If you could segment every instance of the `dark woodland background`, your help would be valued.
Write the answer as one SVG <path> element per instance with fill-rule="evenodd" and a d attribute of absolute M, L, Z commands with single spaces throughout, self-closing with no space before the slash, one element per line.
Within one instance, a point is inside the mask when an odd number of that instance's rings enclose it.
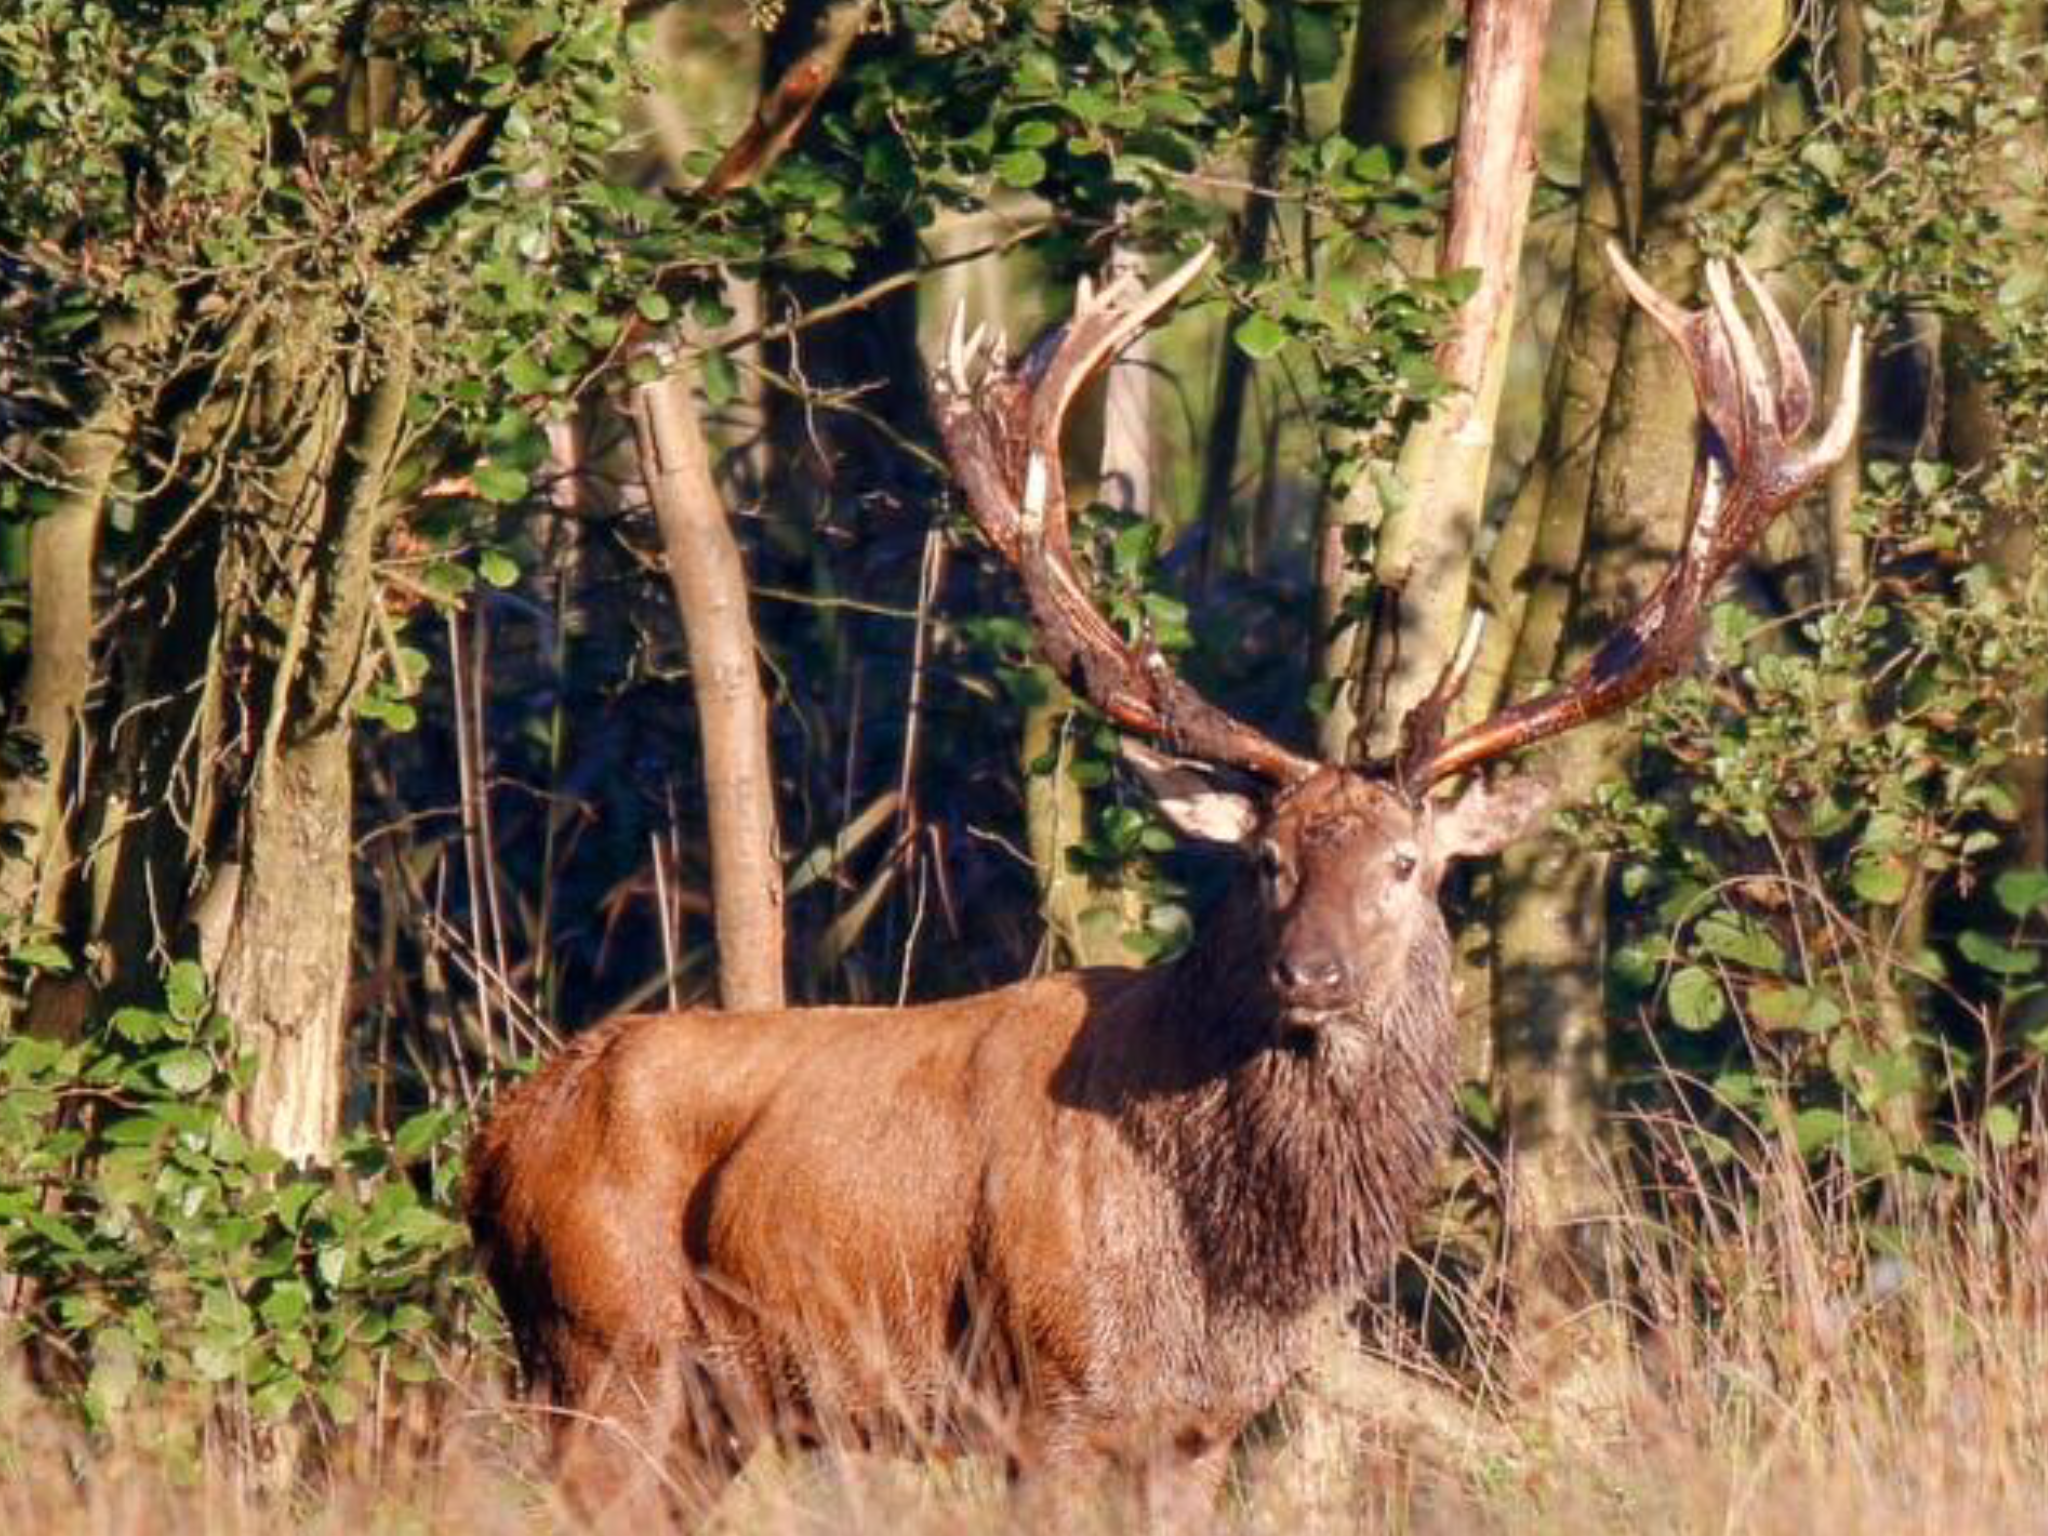
<path fill-rule="evenodd" d="M 1213 697 L 1287 741 L 1348 758 L 1379 750 L 1475 606 L 1491 615 L 1470 716 L 1561 676 L 1642 595 L 1682 536 L 1697 430 L 1681 364 L 1628 305 L 1601 251 L 1613 239 L 1669 294 L 1694 302 L 1708 256 L 1742 253 L 1786 306 L 1830 403 L 1854 325 L 1871 350 L 1857 448 L 1725 588 L 1697 668 L 1635 713 L 1568 738 L 1539 764 L 1580 798 L 1548 835 L 1458 880 L 1467 1135 L 1409 1263 L 1362 1330 L 1468 1398 L 1634 1362 L 1660 1328 L 1710 1340 L 1756 1285 L 1825 1333 L 1815 1301 L 1963 1251 L 2004 1305 L 2048 1276 L 2040 1155 L 2048 918 L 2048 600 L 2041 534 L 2048 452 L 2048 158 L 2040 3 L 1553 0 L 1543 32 L 1534 165 L 1514 294 L 1477 393 L 1442 364 L 1478 277 L 1446 259 L 1466 8 L 1417 0 L 529 2 L 18 0 L 0 21 L 0 1318 L 33 1398 L 101 1445 L 151 1403 L 237 1454 L 286 1425 L 342 1448 L 502 1354 L 453 1212 L 464 1136 L 497 1079 L 619 1009 L 946 997 L 1063 964 L 1143 964 L 1179 950 L 1227 861 L 1175 843 L 1117 761 L 1114 735 L 1039 663 L 1013 582 L 973 534 L 938 453 L 925 370 L 955 301 L 1025 345 L 1119 263 L 1156 273 L 1207 239 L 1220 261 L 1087 406 L 1067 454 L 1098 592 Z M 766 755 L 733 759 L 710 737 L 757 675 Z M 649 433 L 701 442 L 709 476 L 650 476 Z M 740 677 L 702 659 L 737 611 Z M 1448 447 L 1441 421 L 1476 402 L 1479 434 Z"/>

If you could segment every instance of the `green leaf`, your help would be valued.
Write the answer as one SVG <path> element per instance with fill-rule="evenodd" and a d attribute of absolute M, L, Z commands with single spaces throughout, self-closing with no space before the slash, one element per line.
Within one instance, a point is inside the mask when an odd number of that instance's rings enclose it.
<path fill-rule="evenodd" d="M 1477 268 L 1460 268 L 1442 278 L 1439 282 L 1446 299 L 1453 305 L 1461 305 L 1477 291 L 1483 277 L 1481 270 Z"/>
<path fill-rule="evenodd" d="M 1732 963 L 1771 973 L 1782 972 L 1784 965 L 1783 952 L 1774 939 L 1758 927 L 1731 914 L 1717 913 L 1702 920 L 1697 926 L 1696 937 L 1707 952 Z"/>
<path fill-rule="evenodd" d="M 393 1152 L 400 1159 L 410 1159 L 425 1151 L 446 1132 L 452 1122 L 447 1110 L 431 1109 L 414 1114 L 399 1126 L 392 1139 Z"/>
<path fill-rule="evenodd" d="M 1233 333 L 1234 342 L 1242 352 L 1256 360 L 1265 360 L 1277 354 L 1286 344 L 1289 336 L 1285 329 L 1267 316 L 1255 314 L 1246 318 Z"/>
<path fill-rule="evenodd" d="M 1913 1097 L 1923 1086 L 1924 1076 L 1917 1056 L 1909 1046 L 1873 1056 L 1868 1063 L 1870 1078 L 1869 1091 L 1864 1097 L 1869 1107 L 1876 1108 L 1897 1099 Z"/>
<path fill-rule="evenodd" d="M 2041 957 L 2039 951 L 2014 949 L 1977 930 L 1966 930 L 1958 936 L 1958 947 L 1964 956 L 1983 969 L 2004 976 L 2016 976 L 2030 973 L 2038 969 Z"/>
<path fill-rule="evenodd" d="M 1919 1154 L 1921 1160 L 1933 1171 L 1958 1179 L 1972 1179 L 1976 1170 L 1974 1161 L 1964 1149 L 1948 1142 L 1936 1142 L 1923 1147 Z"/>
<path fill-rule="evenodd" d="M 1288 34 L 1295 56 L 1295 74 L 1303 85 L 1312 85 L 1331 80 L 1337 73 L 1343 61 L 1343 34 L 1336 13 L 1294 6 L 1289 12 Z"/>
<path fill-rule="evenodd" d="M 185 960 L 175 963 L 169 970 L 166 980 L 166 1005 L 172 1017 L 182 1023 L 195 1024 L 203 1017 L 207 1004 L 206 974 L 197 962 Z"/>
<path fill-rule="evenodd" d="M 59 945 L 48 941 L 32 941 L 18 946 L 11 951 L 11 958 L 18 964 L 33 969 L 67 974 L 73 967 L 72 958 Z"/>
<path fill-rule="evenodd" d="M 1856 1120 L 1847 1125 L 1843 1148 L 1845 1161 L 1852 1171 L 1861 1174 L 1881 1174 L 1890 1172 L 1897 1164 L 1897 1150 L 1888 1132 L 1880 1125 L 1872 1121 Z"/>
<path fill-rule="evenodd" d="M 1681 969 L 1673 976 L 1668 995 L 1669 1008 L 1674 1020 L 1681 1028 L 1695 1032 L 1709 1030 L 1719 1023 L 1725 1013 L 1725 1003 L 1720 982 L 1713 974 L 1700 967 L 1690 966 Z"/>
<path fill-rule="evenodd" d="M 1755 1075 L 1747 1072 L 1726 1072 L 1715 1077 L 1711 1085 L 1715 1095 L 1727 1104 L 1740 1109 L 1756 1109 L 1764 1103 L 1764 1092 Z"/>
<path fill-rule="evenodd" d="M 357 714 L 363 718 L 379 722 L 400 733 L 408 732 L 417 726 L 417 711 L 413 705 L 402 699 L 394 698 L 381 689 L 373 688 L 357 701 Z"/>
<path fill-rule="evenodd" d="M 1747 997 L 1748 1012 L 1757 1023 L 1769 1030 L 1792 1030 L 1804 1028 L 1813 996 L 1806 988 L 1797 986 L 1759 985 L 1750 990 Z"/>
<path fill-rule="evenodd" d="M 489 547 L 480 554 L 478 562 L 478 573 L 486 583 L 495 588 L 505 590 L 515 586 L 519 578 L 519 566 L 501 550 Z"/>
<path fill-rule="evenodd" d="M 166 1035 L 163 1017 L 154 1011 L 132 1007 L 118 1009 L 109 1020 L 109 1027 L 116 1034 L 134 1044 L 150 1044 Z"/>
<path fill-rule="evenodd" d="M 1802 1155 L 1809 1156 L 1836 1143 L 1842 1136 L 1847 1126 L 1846 1118 L 1834 1108 L 1814 1107 L 1802 1111 L 1795 1117 L 1793 1129 L 1796 1143 Z"/>
<path fill-rule="evenodd" d="M 239 1351 L 232 1342 L 224 1337 L 204 1339 L 194 1347 L 192 1353 L 193 1366 L 202 1379 L 216 1383 L 228 1381 L 239 1373 Z"/>
<path fill-rule="evenodd" d="M 1858 896 L 1874 905 L 1894 906 L 1903 901 L 1909 885 L 1905 862 L 1896 855 L 1860 856 L 1852 867 L 1851 886 Z"/>
<path fill-rule="evenodd" d="M 1934 461 L 1916 459 L 1909 465 L 1909 476 L 1915 488 L 1922 496 L 1932 498 L 1950 483 L 1953 477 L 1953 471 L 1948 465 Z"/>
<path fill-rule="evenodd" d="M 2000 1104 L 1992 1106 L 1985 1114 L 1983 1124 L 1986 1137 L 1995 1148 L 2006 1149 L 2012 1147 L 2019 1139 L 2022 1127 L 2018 1113 L 2009 1105 Z"/>
<path fill-rule="evenodd" d="M 739 376 L 729 356 L 723 349 L 713 348 L 703 353 L 700 359 L 700 374 L 707 402 L 713 409 L 721 408 L 739 396 L 740 390 Z"/>
<path fill-rule="evenodd" d="M 1376 143 L 1358 151 L 1352 156 L 1349 168 L 1351 175 L 1359 180 L 1378 182 L 1390 179 L 1393 173 L 1392 152 L 1388 146 Z"/>
<path fill-rule="evenodd" d="M 188 1048 L 167 1053 L 157 1058 L 153 1064 L 156 1076 L 171 1092 L 188 1095 L 197 1094 L 209 1084 L 214 1074 L 214 1063 L 204 1052 Z"/>
<path fill-rule="evenodd" d="M 2002 872 L 1993 883 L 1993 890 L 2001 906 L 2014 918 L 2023 918 L 2048 903 L 2048 871 L 2036 869 L 2015 869 Z"/>
<path fill-rule="evenodd" d="M 338 1425 L 346 1426 L 354 1422 L 361 1412 L 360 1404 L 353 1390 L 346 1384 L 336 1381 L 322 1383 L 318 1390 L 323 1406 Z"/>
<path fill-rule="evenodd" d="M 543 364 L 529 352 L 518 352 L 508 359 L 504 366 L 504 381 L 514 392 L 521 394 L 536 394 L 549 392 L 552 387 L 552 376 Z"/>
<path fill-rule="evenodd" d="M 531 484 L 525 472 L 515 466 L 494 461 L 479 466 L 475 471 L 474 478 L 479 494 L 488 501 L 502 505 L 518 502 L 527 496 Z"/>
<path fill-rule="evenodd" d="M 1175 91 L 1149 91 L 1140 98 L 1141 106 L 1152 116 L 1164 121 L 1185 125 L 1201 123 L 1204 115 L 1201 106 L 1188 96 Z"/>
<path fill-rule="evenodd" d="M 311 1308 L 311 1293 L 303 1282 L 294 1280 L 278 1283 L 257 1309 L 267 1324 L 276 1329 L 290 1329 L 300 1322 Z"/>
<path fill-rule="evenodd" d="M 1840 147 L 1827 139 L 1815 137 L 1808 140 L 1799 153 L 1799 160 L 1826 182 L 1833 183 L 1840 179 L 1845 169 L 1844 158 Z"/>
<path fill-rule="evenodd" d="M 673 309 L 666 296 L 656 290 L 650 289 L 640 293 L 635 300 L 635 306 L 639 314 L 650 323 L 659 324 L 669 321 Z"/>
<path fill-rule="evenodd" d="M 290 1183 L 278 1191 L 276 1198 L 276 1212 L 278 1220 L 288 1232 L 296 1233 L 302 1224 L 306 1211 L 320 1192 L 319 1186 L 309 1181 Z"/>
<path fill-rule="evenodd" d="M 250 1393 L 251 1408 L 260 1419 L 268 1423 L 277 1424 L 285 1422 L 296 1407 L 305 1388 L 301 1379 L 293 1374 L 283 1374 Z"/>
<path fill-rule="evenodd" d="M 996 158 L 993 167 L 997 179 L 1012 189 L 1029 189 L 1043 180 L 1047 172 L 1047 164 L 1043 155 L 1034 149 L 1025 148 L 1011 151 Z"/>

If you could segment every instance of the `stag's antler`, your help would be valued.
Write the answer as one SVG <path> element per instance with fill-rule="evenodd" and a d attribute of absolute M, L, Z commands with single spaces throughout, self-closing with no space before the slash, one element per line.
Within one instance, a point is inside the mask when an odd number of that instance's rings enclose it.
<path fill-rule="evenodd" d="M 1775 387 L 1756 342 L 1739 311 L 1726 263 L 1714 260 L 1706 267 L 1710 306 L 1690 312 L 1658 293 L 1610 243 L 1607 254 L 1629 293 L 1681 351 L 1709 431 L 1695 483 L 1693 523 L 1682 553 L 1641 607 L 1559 690 L 1508 709 L 1441 744 L 1425 720 L 1396 771 L 1412 792 L 1623 707 L 1687 666 L 1693 654 L 1706 600 L 1719 580 L 1778 512 L 1801 496 L 1846 452 L 1854 432 L 1860 395 L 1861 331 L 1852 334 L 1838 401 L 1824 434 L 1808 448 L 1795 446 L 1811 420 L 1812 382 L 1790 325 L 1746 265 L 1735 264 L 1770 336 L 1778 373 Z"/>
<path fill-rule="evenodd" d="M 1317 766 L 1207 702 L 1175 674 L 1162 654 L 1148 642 L 1128 643 L 1096 609 L 1074 565 L 1060 447 L 1066 413 L 1083 388 L 1124 345 L 1196 278 L 1212 255 L 1207 246 L 1149 290 L 1125 275 L 1096 291 L 1083 280 L 1072 317 L 1051 345 L 1012 365 L 1003 338 L 979 328 L 967 335 L 963 308 L 955 309 L 934 391 L 941 434 L 977 525 L 1022 581 L 1042 647 L 1057 673 L 1119 725 L 1203 762 L 1232 766 L 1283 784 L 1302 777 Z"/>

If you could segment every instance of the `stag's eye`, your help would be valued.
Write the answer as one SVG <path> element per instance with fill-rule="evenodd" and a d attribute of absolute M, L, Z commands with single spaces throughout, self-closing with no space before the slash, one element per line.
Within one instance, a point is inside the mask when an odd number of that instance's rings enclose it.
<path fill-rule="evenodd" d="M 1277 882 L 1284 871 L 1284 860 L 1278 845 L 1269 840 L 1259 843 L 1256 855 L 1257 867 L 1262 878 L 1269 882 Z"/>
<path fill-rule="evenodd" d="M 1276 906 L 1283 905 L 1290 899 L 1293 880 L 1293 872 L 1286 856 L 1276 842 L 1266 839 L 1259 844 L 1255 855 L 1256 863 L 1266 900 Z"/>
<path fill-rule="evenodd" d="M 1418 859 L 1412 851 L 1404 849 L 1395 851 L 1392 857 L 1392 869 L 1396 879 L 1405 881 L 1413 875 L 1418 867 Z"/>

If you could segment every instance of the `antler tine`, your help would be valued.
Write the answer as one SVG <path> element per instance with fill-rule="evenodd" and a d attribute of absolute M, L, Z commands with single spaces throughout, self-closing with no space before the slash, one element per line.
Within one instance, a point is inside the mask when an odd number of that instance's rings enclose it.
<path fill-rule="evenodd" d="M 1078 281 L 1075 308 L 1055 353 L 1032 396 L 1027 438 L 1034 460 L 1056 465 L 1066 414 L 1082 389 L 1105 363 L 1162 312 L 1197 278 L 1213 255 L 1214 246 L 1207 242 L 1162 281 L 1146 290 L 1132 272 L 1121 273 L 1099 289 L 1085 276 Z M 1063 553 L 1070 548 L 1064 494 L 1048 495 L 1043 510 L 1046 538 Z M 1035 516 L 1027 498 L 1026 516 Z"/>
<path fill-rule="evenodd" d="M 1781 433 L 1789 439 L 1803 434 L 1810 422 L 1814 397 L 1811 376 L 1795 333 L 1782 311 L 1747 263 L 1737 256 L 1735 266 L 1772 339 L 1779 381 L 1776 422 Z"/>
<path fill-rule="evenodd" d="M 1852 326 L 1838 398 L 1823 434 L 1810 451 L 1816 474 L 1823 473 L 1843 458 L 1854 440 L 1858 421 L 1864 363 L 1864 339 L 1861 325 Z"/>
<path fill-rule="evenodd" d="M 1041 440 L 1047 428 L 1055 435 L 1075 397 L 1102 364 L 1163 311 L 1194 281 L 1214 254 L 1214 245 L 1205 242 L 1187 261 L 1150 289 L 1143 289 L 1134 276 L 1123 273 L 1098 290 L 1084 277 L 1078 285 L 1076 307 L 1058 350 L 1033 398 L 1033 441 Z"/>
<path fill-rule="evenodd" d="M 1735 388 L 1735 362 L 1719 316 L 1711 306 L 1702 310 L 1689 310 L 1668 299 L 1641 275 L 1616 243 L 1608 241 L 1604 253 L 1633 301 L 1649 315 L 1681 354 L 1690 375 L 1695 396 L 1712 430 L 1724 442 L 1733 443 L 1740 437 L 1739 394 Z"/>
<path fill-rule="evenodd" d="M 1682 552 L 1644 603 L 1561 688 L 1532 701 L 1514 705 L 1402 767 L 1411 790 L 1421 788 L 1619 709 L 1689 663 L 1707 597 L 1715 584 L 1775 515 L 1809 489 L 1846 452 L 1855 432 L 1862 376 L 1862 332 L 1852 332 L 1839 398 L 1821 440 L 1802 450 L 1790 441 L 1811 419 L 1812 382 L 1790 326 L 1751 272 L 1737 266 L 1772 341 L 1779 374 L 1775 386 L 1755 335 L 1741 316 L 1727 267 L 1708 263 L 1708 305 L 1686 311 L 1656 291 L 1611 244 L 1607 253 L 1627 291 L 1681 352 L 1709 430 L 1695 484 L 1692 526 Z"/>
<path fill-rule="evenodd" d="M 1706 264 L 1706 284 L 1720 330 L 1734 354 L 1738 406 L 1739 438 L 1726 444 L 1731 457 L 1741 459 L 1755 446 L 1777 436 L 1778 410 L 1771 377 L 1753 335 L 1740 314 L 1726 261 L 1715 259 Z"/>
<path fill-rule="evenodd" d="M 967 343 L 966 318 L 966 303 L 964 298 L 956 300 L 948 320 L 943 355 L 942 381 L 948 388 L 965 393 L 968 387 L 967 367 L 970 349 Z"/>
<path fill-rule="evenodd" d="M 1416 782 L 1415 769 L 1426 764 L 1441 746 L 1449 713 L 1466 686 L 1479 653 L 1488 618 L 1485 608 L 1475 608 L 1468 616 L 1458 646 L 1429 694 L 1408 711 L 1402 722 L 1400 750 L 1394 761 L 1395 780 L 1405 788 Z"/>
<path fill-rule="evenodd" d="M 971 332 L 966 329 L 966 301 L 957 300 L 948 319 L 942 350 L 942 363 L 935 381 L 950 395 L 968 395 L 976 388 L 976 371 L 1000 365 L 1004 350 L 1002 338 L 984 323 L 977 323 Z"/>
<path fill-rule="evenodd" d="M 1059 444 L 1066 413 L 1091 376 L 1196 278 L 1212 254 L 1207 246 L 1149 290 L 1128 274 L 1101 286 L 1079 284 L 1075 312 L 1046 359 L 1037 347 L 1015 368 L 1006 365 L 999 333 L 979 370 L 979 338 L 963 341 L 964 317 L 952 319 L 933 393 L 947 453 L 979 528 L 1021 579 L 1046 658 L 1065 679 L 1121 727 L 1162 741 L 1170 750 L 1281 782 L 1299 779 L 1317 766 L 1208 703 L 1182 681 L 1150 643 L 1129 644 L 1094 606 L 1072 560 Z"/>

